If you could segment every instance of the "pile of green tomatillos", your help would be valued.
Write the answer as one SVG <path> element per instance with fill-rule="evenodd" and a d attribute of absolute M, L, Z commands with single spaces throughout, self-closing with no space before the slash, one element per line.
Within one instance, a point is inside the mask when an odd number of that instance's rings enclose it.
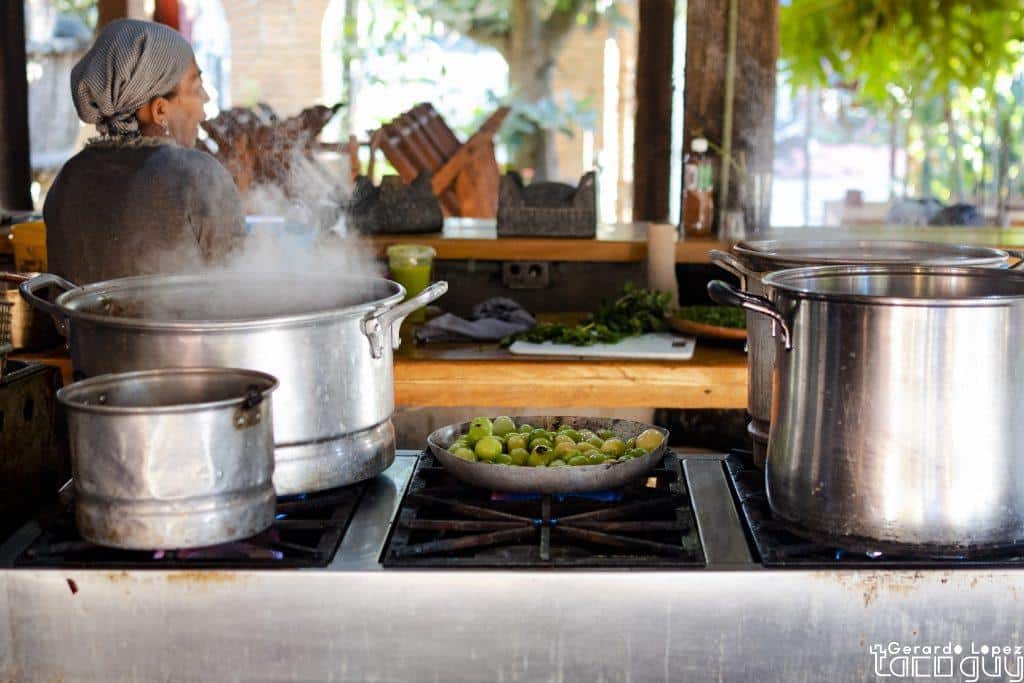
<path fill-rule="evenodd" d="M 587 429 L 578 430 L 569 425 L 562 425 L 553 430 L 537 428 L 525 423 L 517 426 L 510 417 L 502 416 L 492 420 L 486 417 L 474 417 L 467 433 L 458 437 L 447 449 L 454 455 L 465 460 L 505 465 L 539 467 L 554 467 L 596 465 L 612 461 L 623 461 L 644 456 L 662 444 L 663 436 L 657 429 L 648 429 L 637 435 L 624 440 L 610 430 L 602 429 L 595 432 Z"/>

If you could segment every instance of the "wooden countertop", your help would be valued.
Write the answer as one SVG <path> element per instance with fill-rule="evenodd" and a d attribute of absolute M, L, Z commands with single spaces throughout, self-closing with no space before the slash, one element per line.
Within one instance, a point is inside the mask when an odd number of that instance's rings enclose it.
<path fill-rule="evenodd" d="M 497 238 L 494 220 L 448 219 L 442 233 L 422 235 L 378 235 L 364 238 L 382 258 L 388 245 L 409 242 L 431 246 L 436 250 L 438 259 L 499 261 L 518 260 L 616 262 L 641 262 L 647 259 L 647 223 L 599 225 L 595 239 L 523 238 Z M 912 240 L 968 244 L 1005 248 L 1024 248 L 1024 228 L 960 227 L 855 226 L 846 228 L 779 228 L 756 239 L 815 240 Z M 697 239 L 681 237 L 676 244 L 676 263 L 710 263 L 708 253 L 713 249 L 729 249 L 732 243 L 713 239 Z"/>
<path fill-rule="evenodd" d="M 693 359 L 685 361 L 614 360 L 567 360 L 513 355 L 493 345 L 447 344 L 416 345 L 404 343 L 395 360 L 395 396 L 397 404 L 403 406 L 459 406 L 482 405 L 505 407 L 529 406 L 559 408 L 589 407 L 742 408 L 747 405 L 747 377 L 746 354 L 739 349 L 715 347 L 698 341 Z"/>
<path fill-rule="evenodd" d="M 746 353 L 737 348 L 716 347 L 699 341 L 693 358 L 687 361 L 569 360 L 513 355 L 493 344 L 441 344 L 419 345 L 405 340 L 395 356 L 394 373 L 395 400 L 398 406 L 432 407 L 454 407 L 480 405 L 508 407 L 525 406 L 560 408 L 584 407 L 745 408 L 747 401 Z M 12 354 L 13 359 L 36 361 L 61 367 L 65 384 L 71 383 L 71 362 L 64 351 Z"/>
<path fill-rule="evenodd" d="M 747 401 L 747 375 L 746 354 L 737 346 L 718 346 L 698 341 L 693 358 L 685 361 L 611 360 L 538 357 L 513 354 L 493 343 L 416 344 L 412 338 L 412 328 L 402 327 L 403 342 L 395 357 L 395 396 L 397 405 L 452 407 L 479 405 L 502 407 L 599 408 L 745 408 Z M 538 315 L 540 322 L 578 322 L 584 314 L 565 313 Z"/>

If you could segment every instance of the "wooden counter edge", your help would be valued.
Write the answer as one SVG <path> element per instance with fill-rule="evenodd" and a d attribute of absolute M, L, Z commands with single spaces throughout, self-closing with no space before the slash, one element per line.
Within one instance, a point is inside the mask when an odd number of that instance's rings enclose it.
<path fill-rule="evenodd" d="M 590 239 L 522 238 L 479 239 L 447 238 L 434 235 L 389 235 L 364 238 L 379 258 L 384 258 L 387 246 L 400 243 L 413 243 L 434 247 L 437 260 L 524 261 L 607 262 L 618 263 L 647 261 L 647 241 L 617 241 Z M 684 239 L 676 242 L 676 263 L 710 263 L 709 252 L 714 249 L 728 250 L 732 244 L 710 239 Z"/>

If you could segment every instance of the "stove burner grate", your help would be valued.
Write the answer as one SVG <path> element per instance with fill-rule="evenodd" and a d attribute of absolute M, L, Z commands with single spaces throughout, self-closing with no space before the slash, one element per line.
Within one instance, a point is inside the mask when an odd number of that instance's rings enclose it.
<path fill-rule="evenodd" d="M 705 561 L 688 492 L 678 458 L 670 454 L 650 474 L 620 490 L 573 495 L 501 494 L 471 487 L 456 481 L 428 452 L 419 459 L 381 560 L 386 567 L 571 567 L 703 566 Z"/>
<path fill-rule="evenodd" d="M 732 451 L 723 463 L 735 500 L 741 512 L 748 538 L 764 566 L 775 568 L 918 568 L 1024 566 L 1024 545 L 982 549 L 962 549 L 934 554 L 911 552 L 904 547 L 883 545 L 862 539 L 850 539 L 842 544 L 836 544 L 835 540 L 817 536 L 776 517 L 771 510 L 767 497 L 764 471 L 754 466 L 749 451 Z"/>
<path fill-rule="evenodd" d="M 67 503 L 57 511 L 55 518 L 16 560 L 14 565 L 21 567 L 105 569 L 183 569 L 206 568 L 240 569 L 324 567 L 330 564 L 367 486 L 363 483 L 320 492 L 277 498 L 275 522 L 266 531 L 244 540 L 200 548 L 147 551 L 125 550 L 97 546 L 82 539 L 75 526 L 73 504 Z"/>

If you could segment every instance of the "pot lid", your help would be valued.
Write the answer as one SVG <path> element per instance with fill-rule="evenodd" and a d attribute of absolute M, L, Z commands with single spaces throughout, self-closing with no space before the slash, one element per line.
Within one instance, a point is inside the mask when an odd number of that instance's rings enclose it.
<path fill-rule="evenodd" d="M 990 266 L 1006 263 L 1008 255 L 1005 251 L 989 247 L 916 241 L 848 240 L 763 240 L 740 242 L 733 247 L 733 252 L 756 270 L 765 272 L 782 268 L 816 265 L 865 265 L 895 263 L 938 265 Z"/>
<path fill-rule="evenodd" d="M 821 266 L 787 269 L 769 273 L 762 282 L 769 291 L 781 291 L 794 298 L 856 303 L 943 306 L 974 306 L 999 305 L 1024 299 L 1024 271 L 978 267 L 918 266 L 910 264 L 891 264 L 864 266 Z"/>

